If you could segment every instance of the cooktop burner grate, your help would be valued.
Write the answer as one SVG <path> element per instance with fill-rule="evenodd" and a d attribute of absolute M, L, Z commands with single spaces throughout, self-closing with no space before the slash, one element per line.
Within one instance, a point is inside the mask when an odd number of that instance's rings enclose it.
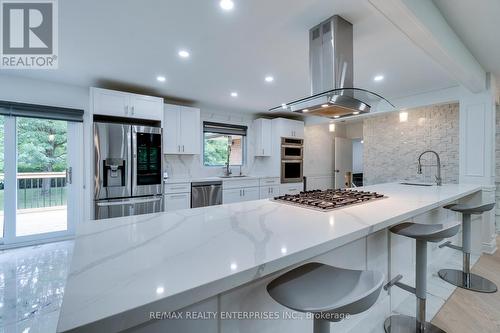
<path fill-rule="evenodd" d="M 322 211 L 329 211 L 335 209 L 353 205 L 360 204 L 379 199 L 386 198 L 384 195 L 376 192 L 363 191 L 347 189 L 331 189 L 327 190 L 316 190 L 301 192 L 295 195 L 286 195 L 274 197 L 273 200 L 302 207 L 314 209 Z"/>

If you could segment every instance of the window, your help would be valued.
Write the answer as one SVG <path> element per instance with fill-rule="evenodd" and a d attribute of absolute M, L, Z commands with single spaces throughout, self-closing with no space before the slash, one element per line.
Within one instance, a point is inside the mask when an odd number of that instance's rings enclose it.
<path fill-rule="evenodd" d="M 247 130 L 247 126 L 232 125 L 208 122 L 204 122 L 203 127 L 204 140 L 203 145 L 203 162 L 205 166 L 225 166 L 228 160 L 230 165 L 235 166 L 240 166 L 244 164 L 245 149 L 245 145 Z"/>

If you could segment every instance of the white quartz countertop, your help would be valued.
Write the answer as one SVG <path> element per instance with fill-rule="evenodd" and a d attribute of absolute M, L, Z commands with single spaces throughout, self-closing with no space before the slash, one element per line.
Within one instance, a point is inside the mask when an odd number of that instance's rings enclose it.
<path fill-rule="evenodd" d="M 481 190 L 481 186 L 465 184 L 425 187 L 394 184 L 383 184 L 362 188 L 384 194 L 389 198 L 327 212 L 322 212 L 266 200 L 253 201 L 172 212 L 85 222 L 78 226 L 73 257 L 58 325 L 58 332 L 73 330 L 77 332 L 114 332 L 148 321 L 150 311 L 173 311 L 298 263 L 422 213 Z"/>
<path fill-rule="evenodd" d="M 242 180 L 250 180 L 270 178 L 280 178 L 280 176 L 271 176 L 251 175 L 246 175 L 242 177 L 235 176 L 229 177 L 212 176 L 214 177 L 204 177 L 182 178 L 168 178 L 163 182 L 166 184 L 170 184 L 189 183 L 193 182 L 214 181 L 222 181 L 227 182 L 225 181 Z"/>

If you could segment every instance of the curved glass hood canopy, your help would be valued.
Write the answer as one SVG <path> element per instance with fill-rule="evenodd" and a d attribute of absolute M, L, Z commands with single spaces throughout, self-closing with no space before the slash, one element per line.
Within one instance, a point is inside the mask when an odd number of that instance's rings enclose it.
<path fill-rule="evenodd" d="M 269 109 L 272 112 L 278 112 L 289 111 L 306 115 L 322 116 L 334 119 L 353 116 L 361 114 L 369 113 L 373 106 L 379 106 L 383 105 L 384 108 L 395 108 L 393 104 L 378 94 L 361 88 L 337 88 L 297 100 Z"/>
<path fill-rule="evenodd" d="M 309 61 L 311 96 L 287 103 L 269 110 L 277 112 L 289 111 L 306 115 L 313 115 L 334 118 L 348 117 L 368 113 L 373 109 L 394 109 L 393 105 L 383 97 L 373 92 L 363 89 L 353 87 L 353 25 L 337 14 L 309 29 Z"/>

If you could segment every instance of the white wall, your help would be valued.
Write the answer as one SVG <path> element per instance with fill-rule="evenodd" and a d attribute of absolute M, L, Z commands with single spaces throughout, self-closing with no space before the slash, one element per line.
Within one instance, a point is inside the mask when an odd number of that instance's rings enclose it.
<path fill-rule="evenodd" d="M 306 178 L 307 176 L 307 189 L 320 189 L 333 188 L 334 184 L 334 139 L 335 133 L 330 132 L 329 129 L 328 123 L 324 124 L 304 126 L 304 168 L 303 173 Z"/>
<path fill-rule="evenodd" d="M 43 105 L 82 109 L 88 112 L 89 96 L 89 92 L 87 88 L 75 86 L 25 78 L 14 76 L 0 75 L 0 100 Z"/>
<path fill-rule="evenodd" d="M 253 126 L 253 121 L 256 117 L 250 114 L 222 112 L 218 110 L 210 109 L 205 108 L 201 110 L 201 122 L 207 121 L 247 126 L 248 128 L 247 132 L 245 158 L 245 164 L 242 168 L 242 173 L 256 175 L 267 175 L 266 172 L 269 168 L 270 158 L 266 157 L 255 157 L 255 140 Z M 203 166 L 202 155 L 164 155 L 165 168 L 168 173 L 170 178 L 199 178 L 223 175 L 223 167 L 209 167 Z M 233 173 L 239 172 L 239 167 L 232 167 Z M 203 147 L 203 136 L 201 136 L 201 147 Z"/>
<path fill-rule="evenodd" d="M 355 173 L 363 173 L 364 168 L 363 167 L 363 154 L 364 146 L 361 139 L 354 139 L 353 142 L 353 147 L 352 151 L 353 155 L 353 168 L 352 172 Z"/>

